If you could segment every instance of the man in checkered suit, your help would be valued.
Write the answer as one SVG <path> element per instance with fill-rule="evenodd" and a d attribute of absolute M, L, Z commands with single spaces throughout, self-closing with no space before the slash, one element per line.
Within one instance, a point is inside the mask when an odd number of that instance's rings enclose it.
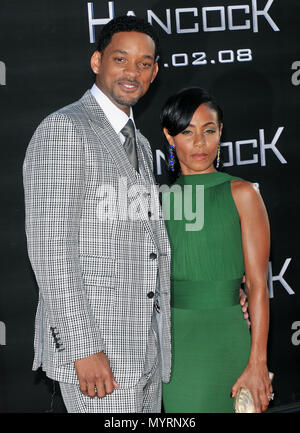
<path fill-rule="evenodd" d="M 171 360 L 170 341 L 170 248 L 158 200 L 153 173 L 152 154 L 149 142 L 135 129 L 135 156 L 137 164 L 135 168 L 125 150 L 126 136 L 121 132 L 129 120 L 134 124 L 131 107 L 145 94 L 157 73 L 157 40 L 152 28 L 148 23 L 134 17 L 119 17 L 109 22 L 102 30 L 98 48 L 92 56 L 91 65 L 96 77 L 95 85 L 76 102 L 48 116 L 37 128 L 28 147 L 23 167 L 26 215 L 26 230 L 29 256 L 39 287 L 39 299 L 35 328 L 35 355 L 33 369 L 43 368 L 49 378 L 59 381 L 67 412 L 159 412 L 161 403 L 161 381 L 169 382 Z M 139 218 L 126 217 L 125 195 L 139 184 Z M 117 213 L 107 218 L 102 216 L 112 203 L 117 209 Z M 128 195 L 128 205 L 135 206 L 134 199 Z M 103 193 L 109 185 L 110 197 Z"/>

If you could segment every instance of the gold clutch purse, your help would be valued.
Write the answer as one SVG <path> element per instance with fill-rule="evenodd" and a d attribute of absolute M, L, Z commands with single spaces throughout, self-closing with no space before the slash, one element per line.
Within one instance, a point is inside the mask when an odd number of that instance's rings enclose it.
<path fill-rule="evenodd" d="M 235 396 L 234 407 L 235 413 L 253 413 L 255 412 L 255 408 L 253 400 L 251 393 L 248 388 L 244 387 L 241 387 L 237 393 L 236 398 Z M 274 374 L 270 372 L 269 373 L 269 377 L 271 381 L 273 380 Z"/>

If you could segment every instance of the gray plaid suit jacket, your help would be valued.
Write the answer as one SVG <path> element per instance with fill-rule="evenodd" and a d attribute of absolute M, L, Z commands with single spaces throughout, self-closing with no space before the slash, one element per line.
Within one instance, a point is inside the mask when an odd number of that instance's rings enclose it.
<path fill-rule="evenodd" d="M 146 218 L 136 220 L 123 218 L 105 219 L 99 217 L 102 193 L 99 188 L 104 184 L 112 184 L 117 192 L 120 184 L 129 189 L 138 182 L 150 186 L 155 184 L 150 143 L 138 132 L 138 150 L 139 166 L 143 173 L 143 180 L 130 164 L 120 140 L 89 90 L 78 101 L 61 109 L 45 118 L 35 132 L 27 149 L 23 170 L 28 253 L 39 288 L 39 299 L 36 317 L 34 345 L 35 349 L 33 369 L 43 368 L 49 378 L 64 382 L 78 383 L 74 367 L 74 361 L 101 351 L 107 354 L 115 377 L 122 389 L 134 386 L 142 375 L 148 336 L 153 310 L 158 277 L 160 289 L 161 345 L 163 363 L 162 380 L 168 383 L 170 375 L 171 354 L 170 345 L 170 247 L 157 195 L 154 199 L 159 217 L 152 220 L 148 213 L 149 199 L 153 200 L 153 194 L 146 191 L 140 205 Z"/>

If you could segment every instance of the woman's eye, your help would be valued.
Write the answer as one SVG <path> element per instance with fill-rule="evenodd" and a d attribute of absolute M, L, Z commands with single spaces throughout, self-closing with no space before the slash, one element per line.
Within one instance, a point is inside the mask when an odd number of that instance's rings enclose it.
<path fill-rule="evenodd" d="M 183 131 L 182 132 L 183 135 L 188 135 L 192 133 L 192 131 L 191 130 L 187 130 L 187 129 Z"/>
<path fill-rule="evenodd" d="M 204 131 L 208 133 L 208 134 L 212 134 L 216 132 L 214 129 L 208 129 Z"/>

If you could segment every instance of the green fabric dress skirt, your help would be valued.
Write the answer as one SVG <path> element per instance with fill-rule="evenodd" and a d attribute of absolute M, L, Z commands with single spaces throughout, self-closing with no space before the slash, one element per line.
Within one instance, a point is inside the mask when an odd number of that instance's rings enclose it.
<path fill-rule="evenodd" d="M 162 197 L 164 214 L 172 251 L 171 269 L 172 287 L 171 299 L 172 315 L 172 370 L 170 383 L 163 385 L 163 405 L 166 413 L 209 413 L 233 412 L 233 400 L 230 396 L 232 386 L 246 366 L 250 351 L 250 333 L 239 303 L 239 290 L 244 271 L 244 265 L 239 216 L 231 192 L 231 180 L 236 178 L 224 173 L 215 172 L 206 174 L 182 175 L 172 186 L 172 193 L 164 192 Z"/>

